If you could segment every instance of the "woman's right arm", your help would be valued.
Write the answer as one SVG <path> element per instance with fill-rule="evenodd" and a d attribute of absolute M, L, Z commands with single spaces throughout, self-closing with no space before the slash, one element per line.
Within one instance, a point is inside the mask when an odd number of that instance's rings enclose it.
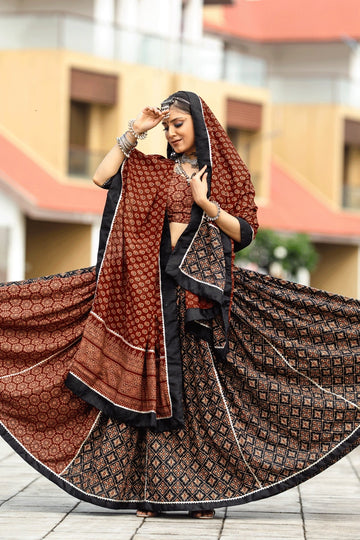
<path fill-rule="evenodd" d="M 93 176 L 93 182 L 97 185 L 101 187 L 108 179 L 115 175 L 125 158 L 125 156 L 123 152 L 118 144 L 115 144 L 111 149 L 106 155 L 97 168 Z M 127 136 L 130 141 L 130 136 L 128 132 Z M 135 138 L 133 135 L 132 137 L 135 143 Z"/>
<path fill-rule="evenodd" d="M 93 176 L 93 182 L 100 187 L 118 171 L 125 158 L 126 157 L 118 144 L 115 144 L 106 155 L 97 168 Z M 137 117 L 133 125 L 133 129 L 138 136 L 151 129 L 160 123 L 167 113 L 155 107 L 145 107 Z M 134 146 L 137 144 L 137 139 L 131 131 L 126 131 L 126 139 Z"/>

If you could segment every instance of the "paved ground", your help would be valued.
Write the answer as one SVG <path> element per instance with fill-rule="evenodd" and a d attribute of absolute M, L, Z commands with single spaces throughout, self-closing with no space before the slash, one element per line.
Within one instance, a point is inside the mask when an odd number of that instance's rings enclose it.
<path fill-rule="evenodd" d="M 165 513 L 164 517 L 152 519 L 138 519 L 132 511 L 111 511 L 78 501 L 41 476 L 25 463 L 0 439 L 0 540 L 7 540 L 113 540 L 166 540 L 172 537 L 176 540 L 242 540 L 262 540 L 271 539 L 282 540 L 360 540 L 360 448 L 323 473 L 299 487 L 265 500 L 217 511 L 215 520 L 203 521 L 189 519 L 185 513 Z"/>

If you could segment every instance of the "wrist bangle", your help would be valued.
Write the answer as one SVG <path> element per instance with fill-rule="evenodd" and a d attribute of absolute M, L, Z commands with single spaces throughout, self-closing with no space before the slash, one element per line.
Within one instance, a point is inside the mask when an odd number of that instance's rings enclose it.
<path fill-rule="evenodd" d="M 207 212 L 206 214 L 205 212 L 205 219 L 210 222 L 216 221 L 219 217 L 221 209 L 221 208 L 218 202 L 216 201 L 209 201 L 214 204 L 215 204 L 217 208 L 217 212 L 215 216 L 213 217 L 208 216 Z"/>
<path fill-rule="evenodd" d="M 124 155 L 128 158 L 132 150 L 136 147 L 137 143 L 137 139 L 135 143 L 134 143 L 128 140 L 128 139 L 125 132 L 121 137 L 116 138 L 118 146 L 119 146 Z"/>
<path fill-rule="evenodd" d="M 135 132 L 133 125 L 134 125 L 135 121 L 135 119 L 133 119 L 128 122 L 128 126 L 129 130 L 135 138 L 141 140 L 145 139 L 147 135 L 147 131 L 145 131 L 139 134 Z"/>

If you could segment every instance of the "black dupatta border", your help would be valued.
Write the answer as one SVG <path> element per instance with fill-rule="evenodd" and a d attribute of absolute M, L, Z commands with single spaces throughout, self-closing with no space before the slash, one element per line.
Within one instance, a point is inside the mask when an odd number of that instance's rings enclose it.
<path fill-rule="evenodd" d="M 169 395 L 172 411 L 172 416 L 167 418 L 158 418 L 155 412 L 140 412 L 124 408 L 111 401 L 84 382 L 70 371 L 67 376 L 65 384 L 73 393 L 108 416 L 119 420 L 129 425 L 141 428 L 148 428 L 155 432 L 159 432 L 178 429 L 183 426 L 182 377 L 182 370 L 177 315 L 176 284 L 166 273 L 162 260 L 167 261 L 171 251 L 171 246 L 169 226 L 165 215 L 160 252 L 160 290 L 164 322 L 164 340 L 166 359 L 166 366 Z M 100 229 L 98 254 L 96 268 L 97 280 L 101 271 L 101 267 L 107 244 L 123 188 L 122 174 L 126 159 L 115 175 L 106 181 L 103 187 L 109 190 L 106 201 Z"/>
<path fill-rule="evenodd" d="M 190 223 L 179 239 L 166 267 L 166 272 L 182 287 L 201 297 L 215 301 L 217 305 L 209 310 L 199 309 L 191 309 L 187 316 L 190 323 L 188 327 L 197 335 L 211 342 L 212 334 L 210 330 L 200 324 L 196 324 L 195 320 L 207 320 L 220 311 L 223 321 L 225 335 L 227 335 L 229 324 L 229 314 L 232 290 L 232 269 L 233 241 L 224 233 L 220 231 L 224 251 L 225 271 L 225 286 L 223 291 L 203 282 L 201 282 L 182 272 L 181 265 L 194 237 L 198 231 L 203 219 L 203 210 L 194 202 L 192 209 Z M 180 91 L 169 97 L 180 97 L 190 102 L 191 113 L 194 125 L 195 138 L 199 169 L 206 165 L 207 169 L 208 197 L 211 192 L 212 166 L 212 155 L 210 138 L 205 121 L 203 107 L 200 97 L 196 93 Z M 227 341 L 222 349 L 215 349 L 218 357 L 225 358 L 228 346 Z M 168 143 L 167 153 L 169 158 L 173 150 Z"/>

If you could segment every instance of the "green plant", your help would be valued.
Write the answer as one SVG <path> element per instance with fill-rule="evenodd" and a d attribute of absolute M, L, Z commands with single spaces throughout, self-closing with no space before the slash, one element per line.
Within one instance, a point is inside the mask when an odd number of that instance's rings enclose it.
<path fill-rule="evenodd" d="M 254 242 L 249 246 L 237 254 L 236 262 L 240 264 L 244 261 L 248 261 L 269 272 L 271 264 L 275 262 L 280 263 L 285 271 L 291 276 L 295 276 L 299 268 L 305 268 L 310 271 L 314 269 L 318 260 L 318 255 L 307 234 L 300 233 L 289 235 L 282 235 L 268 229 L 262 229 L 258 233 Z"/>
<path fill-rule="evenodd" d="M 285 246 L 288 254 L 282 263 L 283 267 L 290 275 L 294 276 L 299 268 L 305 268 L 310 271 L 311 271 L 315 268 L 318 261 L 318 255 L 307 234 L 297 234 L 287 238 Z"/>

